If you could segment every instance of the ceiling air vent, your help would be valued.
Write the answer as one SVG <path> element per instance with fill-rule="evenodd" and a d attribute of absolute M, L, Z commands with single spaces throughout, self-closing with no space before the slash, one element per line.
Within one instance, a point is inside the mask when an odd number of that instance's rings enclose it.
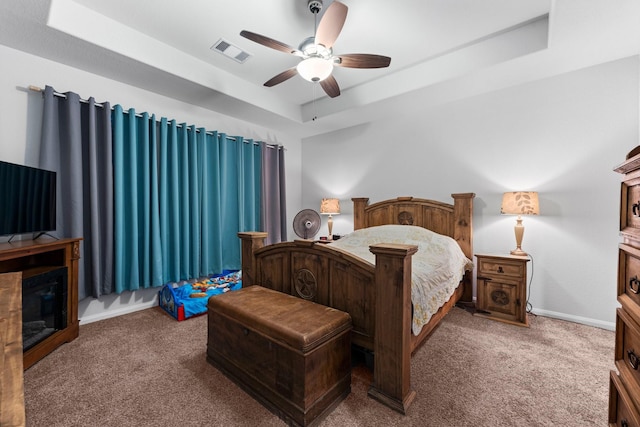
<path fill-rule="evenodd" d="M 224 39 L 219 39 L 211 48 L 211 49 L 224 55 L 240 63 L 244 63 L 251 55 L 251 54 L 233 45 Z"/>

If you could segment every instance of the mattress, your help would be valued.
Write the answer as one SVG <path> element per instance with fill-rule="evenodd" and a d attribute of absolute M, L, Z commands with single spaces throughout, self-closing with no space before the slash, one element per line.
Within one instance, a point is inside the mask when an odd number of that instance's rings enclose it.
<path fill-rule="evenodd" d="M 385 243 L 418 245 L 418 250 L 412 257 L 412 271 L 411 298 L 413 306 L 412 329 L 414 335 L 418 335 L 423 327 L 444 303 L 448 301 L 461 281 L 466 271 L 473 269 L 473 262 L 466 257 L 455 240 L 450 237 L 442 235 L 421 227 L 406 225 L 383 225 L 357 230 L 330 244 L 332 246 L 348 252 L 374 264 L 376 256 L 368 250 L 371 245 Z"/>

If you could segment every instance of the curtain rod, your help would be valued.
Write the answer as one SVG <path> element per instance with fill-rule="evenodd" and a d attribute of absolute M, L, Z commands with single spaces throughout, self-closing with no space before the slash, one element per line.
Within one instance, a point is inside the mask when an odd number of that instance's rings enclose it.
<path fill-rule="evenodd" d="M 43 88 L 33 85 L 29 85 L 28 88 L 29 90 L 37 92 L 44 92 Z M 271 148 L 283 148 L 285 147 L 275 144 L 265 143 L 266 147 Z M 66 98 L 66 94 L 57 92 L 54 89 L 54 96 Z M 95 103 L 94 105 L 104 109 L 104 105 L 101 103 Z M 237 141 L 237 138 L 232 136 L 228 136 L 226 137 L 234 141 Z M 88 100 L 80 98 L 80 102 L 84 103 L 88 103 Z M 254 145 L 258 145 L 261 141 L 253 141 Z M 213 135 L 213 132 L 207 130 L 206 134 Z M 128 110 L 123 109 L 124 114 L 129 114 Z M 142 117 L 142 114 L 136 113 L 136 117 Z M 183 126 L 180 124 L 175 125 L 180 128 Z M 243 140 L 244 143 L 250 143 L 246 140 Z M 196 128 L 196 132 L 200 132 L 200 130 Z M 113 107 L 110 108 L 113 110 Z"/>

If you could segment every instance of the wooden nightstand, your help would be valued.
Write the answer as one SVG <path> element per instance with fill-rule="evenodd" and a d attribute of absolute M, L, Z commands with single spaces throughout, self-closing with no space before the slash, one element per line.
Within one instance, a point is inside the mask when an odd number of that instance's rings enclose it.
<path fill-rule="evenodd" d="M 504 322 L 521 326 L 529 326 L 526 310 L 527 290 L 527 263 L 531 260 L 527 257 L 507 255 L 496 255 L 476 254 L 477 262 L 477 294 L 476 315 L 485 317 Z"/>

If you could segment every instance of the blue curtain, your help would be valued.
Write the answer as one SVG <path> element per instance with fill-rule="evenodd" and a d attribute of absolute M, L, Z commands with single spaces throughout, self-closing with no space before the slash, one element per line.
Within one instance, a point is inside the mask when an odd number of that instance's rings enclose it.
<path fill-rule="evenodd" d="M 235 146 L 237 155 L 236 162 L 239 166 L 234 173 L 237 178 L 237 205 L 238 231 L 247 231 L 260 230 L 261 222 L 260 210 L 261 204 L 261 177 L 262 165 L 261 161 L 262 153 L 262 146 L 256 143 L 252 140 L 243 141 L 243 137 L 236 137 L 236 142 Z M 237 232 L 228 236 L 229 239 L 234 238 L 236 243 L 233 247 L 228 248 L 233 251 L 233 256 L 240 260 L 241 254 L 241 247 Z M 230 141 L 229 141 L 224 133 L 223 136 L 227 141 L 228 146 Z M 227 233 L 231 234 L 228 230 Z"/>
<path fill-rule="evenodd" d="M 133 108 L 126 112 L 117 104 L 112 113 L 114 152 L 115 216 L 115 287 L 117 292 L 162 285 L 167 282 L 192 279 L 240 267 L 240 243 L 236 232 L 259 229 L 261 222 L 260 210 L 261 204 L 262 146 L 238 137 L 232 138 L 222 133 L 210 132 L 163 118 L 159 120 L 147 114 L 136 114 Z"/>
<path fill-rule="evenodd" d="M 167 282 L 192 279 L 240 267 L 240 243 L 236 232 L 261 230 L 268 231 L 272 242 L 286 240 L 286 211 L 284 184 L 284 148 L 177 123 L 173 120 L 159 119 L 147 113 L 137 114 L 134 109 L 126 111 L 118 105 L 112 109 L 109 103 L 96 104 L 93 98 L 84 101 L 72 91 L 61 95 L 48 85 L 43 92 L 44 100 L 40 167 L 58 172 L 57 235 L 61 237 L 82 237 L 78 292 L 80 299 L 163 285 Z"/>
<path fill-rule="evenodd" d="M 138 117 L 132 108 L 126 116 L 121 106 L 116 105 L 112 113 L 114 172 L 114 196 L 115 216 L 114 220 L 115 292 L 119 293 L 125 290 L 135 290 L 159 285 L 162 280 L 162 265 L 158 202 L 158 170 L 157 151 L 155 145 L 155 117 L 144 113 Z"/>

